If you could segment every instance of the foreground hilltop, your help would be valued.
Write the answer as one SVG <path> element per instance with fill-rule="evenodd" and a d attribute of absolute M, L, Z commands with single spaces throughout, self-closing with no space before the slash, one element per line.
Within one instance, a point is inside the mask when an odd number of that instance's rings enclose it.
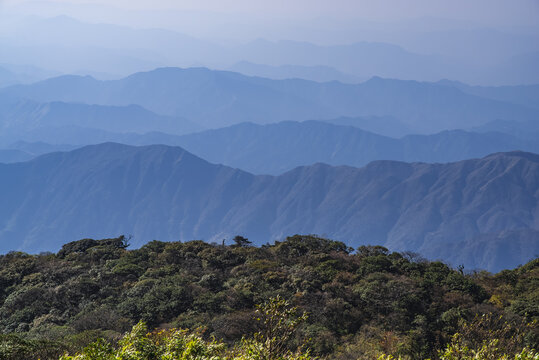
<path fill-rule="evenodd" d="M 513 354 L 537 344 L 537 326 L 532 322 L 539 317 L 536 286 L 539 264 L 537 259 L 518 269 L 504 271 L 495 275 L 484 273 L 467 275 L 440 262 L 430 262 L 410 254 L 392 253 L 382 247 L 363 246 L 353 253 L 345 244 L 318 237 L 296 235 L 274 245 L 250 246 L 247 239 L 236 237 L 230 245 L 210 244 L 201 241 L 179 242 L 152 241 L 135 250 L 126 250 L 127 242 L 125 237 L 100 240 L 86 239 L 65 244 L 57 254 L 47 253 L 36 255 L 12 252 L 0 258 L 0 333 L 17 333 L 18 337 L 0 334 L 0 354 L 19 352 L 8 359 L 58 359 L 58 353 L 80 351 L 87 343 L 102 337 L 112 341 L 140 320 L 144 320 L 150 329 L 175 327 L 199 329 L 206 339 L 213 337 L 230 345 L 239 345 L 242 338 L 250 338 L 255 331 L 264 331 L 264 326 L 257 321 L 256 304 L 263 304 L 278 296 L 308 315 L 292 338 L 288 328 L 275 329 L 285 348 L 296 349 L 302 339 L 310 339 L 305 345 L 323 359 L 377 359 L 382 352 L 402 355 L 406 359 L 434 359 L 458 331 L 463 335 L 464 345 L 476 350 L 495 337 L 501 341 L 491 346 L 501 353 Z M 127 337 L 139 344 L 148 344 L 148 340 L 135 341 L 149 331 L 145 329 Z M 253 356 L 240 359 L 277 359 L 275 356 L 259 357 Z M 173 357 L 148 356 L 139 358 L 168 359 Z M 102 352 L 100 359 L 117 359 Z M 20 354 L 27 349 L 26 357 Z M 283 311 L 278 305 L 274 310 Z"/>
<path fill-rule="evenodd" d="M 493 271 L 522 264 L 538 253 L 539 155 L 521 152 L 499 153 L 482 158 L 445 164 L 406 163 L 391 161 L 376 161 L 362 168 L 334 167 L 322 164 L 300 167 L 279 176 L 256 176 L 237 169 L 209 163 L 178 147 L 158 146 L 135 147 L 111 143 L 106 143 L 62 153 L 52 153 L 27 162 L 0 165 L 0 196 L 3 200 L 0 216 L 0 247 L 3 252 L 18 249 L 35 252 L 59 249 L 61 244 L 74 238 L 105 237 L 115 234 L 133 234 L 136 245 L 150 239 L 171 240 L 203 239 L 216 242 L 239 233 L 260 244 L 282 238 L 288 234 L 301 233 L 323 234 L 355 247 L 364 244 L 382 244 L 394 250 L 410 250 L 472 268 L 483 268 Z M 463 253 L 461 249 L 473 249 L 473 257 Z"/>

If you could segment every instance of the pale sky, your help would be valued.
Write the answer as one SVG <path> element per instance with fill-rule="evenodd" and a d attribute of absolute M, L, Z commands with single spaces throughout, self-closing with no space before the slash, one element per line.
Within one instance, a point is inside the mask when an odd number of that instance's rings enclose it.
<path fill-rule="evenodd" d="M 99 4 L 133 10 L 162 10 L 166 9 L 183 10 L 197 10 L 232 13 L 246 13 L 284 17 L 317 17 L 321 16 L 348 17 L 386 21 L 425 17 L 456 19 L 476 22 L 480 24 L 494 26 L 498 25 L 503 26 L 514 25 L 533 26 L 539 24 L 539 0 L 330 0 L 199 0 L 98 0 L 94 1 L 82 0 L 54 0 L 55 3 L 78 4 Z M 32 2 L 21 0 L 0 0 L 7 7 Z"/>

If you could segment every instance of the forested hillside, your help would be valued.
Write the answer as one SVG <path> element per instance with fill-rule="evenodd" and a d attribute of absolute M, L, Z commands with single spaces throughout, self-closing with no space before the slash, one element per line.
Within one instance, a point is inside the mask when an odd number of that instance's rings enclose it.
<path fill-rule="evenodd" d="M 328 359 L 376 359 L 384 353 L 411 359 L 454 359 L 443 355 L 446 344 L 462 350 L 463 346 L 478 351 L 491 340 L 498 339 L 497 354 L 516 354 L 526 347 L 534 347 L 539 339 L 537 323 L 539 316 L 539 258 L 514 270 L 507 270 L 495 275 L 484 272 L 468 274 L 439 262 L 429 262 L 412 253 L 392 253 L 380 246 L 362 246 L 354 251 L 343 243 L 312 236 L 295 235 L 273 245 L 255 247 L 245 238 L 238 236 L 221 244 L 211 244 L 200 241 L 180 242 L 151 242 L 136 250 L 127 250 L 128 240 L 124 237 L 101 240 L 86 239 L 65 244 L 59 252 L 33 255 L 13 251 L 0 257 L 0 330 L 4 335 L 0 339 L 0 355 L 4 359 L 56 359 L 64 352 L 76 353 L 89 343 L 101 337 L 113 345 L 100 344 L 100 348 L 110 352 L 121 335 L 142 319 L 150 329 L 187 328 L 199 335 L 187 339 L 202 346 L 213 338 L 221 342 L 221 349 L 248 346 L 239 341 L 266 341 L 261 337 L 268 328 L 260 311 L 277 302 L 274 315 L 293 327 L 282 347 L 294 353 L 302 344 L 301 352 Z M 135 345 L 170 344 L 170 340 L 159 340 L 158 331 L 148 339 L 144 325 L 140 324 L 119 344 L 125 349 Z M 80 357 L 80 359 L 144 359 L 148 357 L 106 357 Z M 190 335 L 182 331 L 174 335 L 177 342 Z M 244 359 L 260 359 L 264 357 L 244 357 Z M 256 304 L 267 304 L 257 310 Z"/>

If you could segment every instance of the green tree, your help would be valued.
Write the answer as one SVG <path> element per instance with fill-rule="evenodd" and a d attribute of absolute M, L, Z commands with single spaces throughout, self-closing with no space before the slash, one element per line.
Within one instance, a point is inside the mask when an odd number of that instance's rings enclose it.
<path fill-rule="evenodd" d="M 252 244 L 253 243 L 246 238 L 242 236 L 238 235 L 233 238 L 234 244 L 233 246 L 238 247 L 244 247 L 248 246 Z"/>

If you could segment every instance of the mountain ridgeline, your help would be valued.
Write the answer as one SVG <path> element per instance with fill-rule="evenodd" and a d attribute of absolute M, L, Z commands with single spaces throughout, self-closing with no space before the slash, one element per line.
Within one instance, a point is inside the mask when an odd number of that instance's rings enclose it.
<path fill-rule="evenodd" d="M 379 135 L 351 126 L 342 126 L 316 121 L 284 122 L 274 124 L 260 125 L 248 123 L 176 137 L 166 135 L 119 137 L 128 143 L 142 145 L 157 143 L 180 146 L 209 161 L 235 167 L 257 174 L 267 174 L 278 175 L 299 166 L 321 162 L 333 165 L 363 166 L 374 160 L 393 160 L 411 162 L 449 162 L 481 157 L 497 152 L 520 150 L 539 153 L 539 141 L 521 139 L 514 136 L 496 132 L 477 133 L 460 130 L 445 131 L 430 135 L 408 135 L 399 139 Z"/>
<path fill-rule="evenodd" d="M 496 132 L 475 132 L 459 130 L 452 130 L 430 135 L 408 135 L 397 139 L 362 130 L 358 127 L 377 121 L 381 130 L 385 120 L 390 127 L 395 122 L 390 119 L 380 118 L 373 119 L 347 118 L 324 121 L 284 122 L 262 125 L 250 123 L 244 123 L 223 128 L 188 134 L 182 136 L 154 131 L 142 134 L 134 132 L 113 132 L 106 130 L 115 127 L 124 126 L 126 130 L 136 130 L 136 123 L 109 116 L 102 118 L 108 123 L 96 121 L 91 124 L 93 128 L 67 124 L 68 118 L 62 124 L 42 118 L 26 117 L 21 114 L 17 126 L 11 128 L 0 135 L 0 146 L 6 148 L 0 154 L 0 162 L 22 161 L 44 152 L 28 151 L 28 144 L 38 142 L 53 143 L 46 146 L 51 150 L 71 149 L 79 146 L 107 142 L 115 142 L 132 145 L 142 145 L 161 144 L 181 147 L 208 161 L 242 169 L 255 174 L 266 174 L 279 175 L 298 166 L 311 165 L 318 162 L 336 165 L 363 166 L 374 160 L 394 160 L 412 162 L 447 162 L 482 157 L 492 153 L 519 150 L 539 153 L 539 136 L 532 138 L 533 132 L 527 132 L 529 138 Z M 81 124 L 80 118 L 74 115 L 73 122 Z M 89 105 L 80 105 L 81 113 Z M 13 155 L 21 151 L 31 154 Z M 151 120 L 143 126 L 151 126 Z M 43 126 L 29 125 L 38 123 Z M 14 139 L 23 140 L 14 143 Z"/>
<path fill-rule="evenodd" d="M 29 85 L 16 85 L 0 90 L 0 95 L 46 102 L 62 101 L 115 106 L 125 106 L 136 104 L 160 115 L 186 118 L 205 128 L 215 128 L 243 122 L 267 123 L 289 120 L 327 119 L 342 116 L 394 116 L 421 133 L 478 126 L 497 119 L 519 121 L 536 120 L 539 110 L 510 102 L 486 98 L 465 92 L 457 87 L 444 84 L 374 78 L 359 84 L 345 84 L 334 81 L 322 83 L 298 79 L 276 80 L 247 76 L 232 72 L 209 70 L 205 68 L 161 68 L 153 71 L 137 73 L 119 80 L 100 81 L 88 76 L 61 76 Z"/>
<path fill-rule="evenodd" d="M 82 138 L 91 139 L 91 129 L 97 129 L 107 132 L 119 133 L 128 132 L 142 133 L 156 131 L 174 134 L 183 134 L 203 130 L 200 126 L 182 118 L 158 115 L 137 105 L 119 106 L 105 106 L 76 103 L 55 102 L 41 103 L 29 100 L 8 97 L 0 102 L 0 143 L 15 139 L 22 140 L 31 136 L 35 133 L 38 141 L 47 140 L 47 129 L 56 130 L 48 132 L 59 134 L 63 128 L 74 134 L 78 128 L 87 130 L 88 135 Z M 69 142 L 77 141 L 76 137 Z"/>
<path fill-rule="evenodd" d="M 366 244 L 382 244 L 394 250 L 415 251 L 431 258 L 449 259 L 452 263 L 491 270 L 513 267 L 524 262 L 538 253 L 538 221 L 539 155 L 521 152 L 499 153 L 482 158 L 445 164 L 406 163 L 391 161 L 375 161 L 362 168 L 334 167 L 322 164 L 300 167 L 279 176 L 258 176 L 222 165 L 213 165 L 178 147 L 156 146 L 135 147 L 111 143 L 106 143 L 62 153 L 47 154 L 27 162 L 0 165 L 1 196 L 5 203 L 0 210 L 0 241 L 3 251 L 20 249 L 33 252 L 55 250 L 63 243 L 73 238 L 104 237 L 116 234 L 133 234 L 135 246 L 152 239 L 167 240 L 203 239 L 216 242 L 240 233 L 260 244 L 284 238 L 290 234 L 315 233 L 330 237 L 355 247 Z M 458 251 L 464 246 L 473 246 L 477 258 Z M 506 250 L 508 245 L 515 249 L 508 257 Z M 474 238 L 481 240 L 470 245 Z"/>
<path fill-rule="evenodd" d="M 190 23 L 204 24 L 208 19 L 187 11 L 173 20 L 161 21 L 144 29 L 94 22 L 85 22 L 63 14 L 49 19 L 44 11 L 35 17 L 17 17 L 2 13 L 13 31 L 4 31 L 0 41 L 3 51 L 2 61 L 10 63 L 25 63 L 49 69 L 55 68 L 68 73 L 81 72 L 93 73 L 105 78 L 159 66 L 203 64 L 225 69 L 236 63 L 233 70 L 261 76 L 274 77 L 281 75 L 321 79 L 346 80 L 342 73 L 365 79 L 374 75 L 392 78 L 432 81 L 447 78 L 473 83 L 494 84 L 531 84 L 539 82 L 539 75 L 536 70 L 539 49 L 536 31 L 530 26 L 531 34 L 496 29 L 488 27 L 454 29 L 446 28 L 447 22 L 431 18 L 419 19 L 393 26 L 385 22 L 374 25 L 383 33 L 373 34 L 362 21 L 345 21 L 347 30 L 338 35 L 338 44 L 324 43 L 332 38 L 332 31 L 344 24 L 339 20 L 332 20 L 325 31 L 317 30 L 304 41 L 289 39 L 267 41 L 244 27 L 246 20 L 257 27 L 261 24 L 259 19 L 232 16 L 223 22 L 218 31 L 217 38 L 222 39 L 241 33 L 253 38 L 244 44 L 210 40 L 205 34 L 203 39 L 193 34 L 174 31 L 170 29 L 156 28 L 173 24 L 173 28 Z M 297 36 L 314 25 L 295 20 L 287 26 Z M 27 80 L 7 73 L 7 83 Z M 401 39 L 388 39 L 387 35 L 393 32 Z M 180 13 L 166 11 L 167 16 L 176 16 Z M 272 29 L 271 37 L 278 36 L 279 31 Z M 55 51 L 42 51 L 45 44 Z"/>

